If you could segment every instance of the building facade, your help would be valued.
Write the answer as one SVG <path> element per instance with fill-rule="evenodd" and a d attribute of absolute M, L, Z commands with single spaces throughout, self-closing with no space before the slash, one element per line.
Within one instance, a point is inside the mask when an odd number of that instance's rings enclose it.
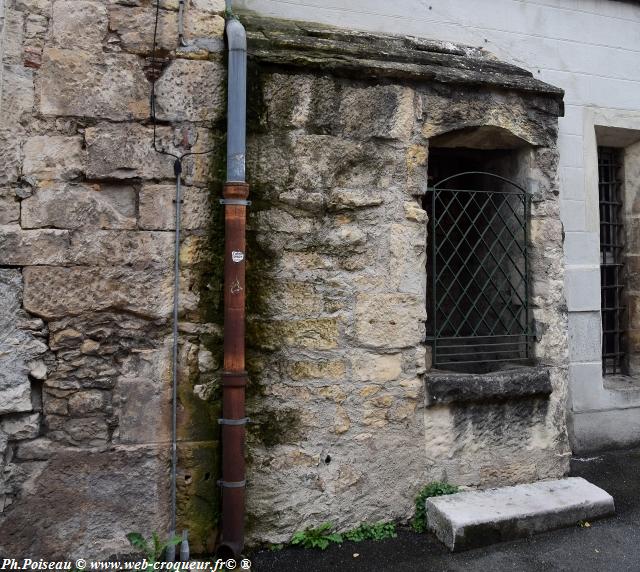
<path fill-rule="evenodd" d="M 565 113 L 559 120 L 560 181 L 565 263 L 565 292 L 569 315 L 570 387 L 569 423 L 573 449 L 580 452 L 637 443 L 640 436 L 640 389 L 631 380 L 603 374 L 600 274 L 601 270 L 598 147 L 615 148 L 619 166 L 625 169 L 616 175 L 624 190 L 624 216 L 627 248 L 625 253 L 628 323 L 623 316 L 618 320 L 629 333 L 625 341 L 629 372 L 633 375 L 635 292 L 635 250 L 633 234 L 633 199 L 638 188 L 637 170 L 640 111 L 640 77 L 638 23 L 640 8 L 636 2 L 597 0 L 580 1 L 558 0 L 527 1 L 507 0 L 478 4 L 461 0 L 450 2 L 414 0 L 392 3 L 363 0 L 351 2 L 244 0 L 239 5 L 262 15 L 318 22 L 347 28 L 415 36 L 448 41 L 485 48 L 501 59 L 531 71 L 535 77 L 563 89 Z"/>
<path fill-rule="evenodd" d="M 570 454 L 640 442 L 640 390 L 636 384 L 636 199 L 640 170 L 640 7 L 634 1 L 496 1 L 491 11 L 469 2 L 377 2 L 246 0 L 233 5 L 249 34 L 247 174 L 251 192 L 247 253 L 248 461 L 247 532 L 252 541 L 284 542 L 297 530 L 329 520 L 344 530 L 368 521 L 410 519 L 417 490 L 432 480 L 480 488 L 566 475 Z M 172 349 L 177 341 L 177 522 L 189 530 L 194 553 L 212 552 L 217 540 L 223 243 L 219 198 L 224 177 L 225 95 L 224 2 L 208 0 L 187 1 L 180 43 L 178 4 L 97 0 L 0 0 L 1 26 L 0 322 L 2 326 L 0 388 L 0 544 L 4 553 L 40 557 L 104 557 L 123 551 L 127 531 L 168 532 L 171 523 Z M 172 334 L 175 180 L 172 156 L 184 154 L 177 339 Z M 156 96 L 153 116 L 148 97 L 153 85 Z"/>

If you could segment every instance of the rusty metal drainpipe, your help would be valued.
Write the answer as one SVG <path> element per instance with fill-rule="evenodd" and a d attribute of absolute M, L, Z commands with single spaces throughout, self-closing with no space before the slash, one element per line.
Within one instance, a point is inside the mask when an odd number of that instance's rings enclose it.
<path fill-rule="evenodd" d="M 236 18 L 229 18 L 226 27 L 229 55 L 228 80 L 227 175 L 221 201 L 224 205 L 225 232 L 224 287 L 224 358 L 222 378 L 222 417 L 219 421 L 222 428 L 222 479 L 219 484 L 222 488 L 222 539 L 217 551 L 220 558 L 239 557 L 244 547 L 245 481 L 245 426 L 248 420 L 245 415 L 245 389 L 247 382 L 247 373 L 245 369 L 245 286 L 246 210 L 248 203 L 249 187 L 245 180 L 246 86 L 246 36 L 244 28 Z"/>

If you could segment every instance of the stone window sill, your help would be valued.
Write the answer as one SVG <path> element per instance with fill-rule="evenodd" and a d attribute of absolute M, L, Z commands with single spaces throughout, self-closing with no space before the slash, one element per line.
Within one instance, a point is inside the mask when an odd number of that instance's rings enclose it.
<path fill-rule="evenodd" d="M 613 391 L 628 392 L 640 392 L 640 376 L 615 375 L 603 376 L 603 385 L 605 389 Z"/>
<path fill-rule="evenodd" d="M 549 370 L 543 367 L 523 367 L 481 374 L 432 371 L 425 376 L 426 395 L 428 406 L 458 402 L 468 402 L 506 400 L 538 395 L 549 395 L 552 391 Z"/>

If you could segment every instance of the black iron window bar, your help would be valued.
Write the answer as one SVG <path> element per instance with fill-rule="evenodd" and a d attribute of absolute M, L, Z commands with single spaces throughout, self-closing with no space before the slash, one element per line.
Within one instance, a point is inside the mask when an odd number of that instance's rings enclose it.
<path fill-rule="evenodd" d="M 626 308 L 624 302 L 624 233 L 622 185 L 618 176 L 620 166 L 617 161 L 618 152 L 614 148 L 598 147 L 599 188 L 600 244 L 602 339 L 602 363 L 604 375 L 627 374 L 626 359 Z"/>
<path fill-rule="evenodd" d="M 426 206 L 430 216 L 429 310 L 427 322 L 427 340 L 432 344 L 433 367 L 455 368 L 495 362 L 521 362 L 530 358 L 532 337 L 529 325 L 529 301 L 527 247 L 528 236 L 529 196 L 524 189 L 509 179 L 491 173 L 465 172 L 446 178 L 428 189 Z M 453 188 L 455 180 L 468 181 L 472 177 L 474 181 L 480 178 L 490 182 L 490 188 Z"/>

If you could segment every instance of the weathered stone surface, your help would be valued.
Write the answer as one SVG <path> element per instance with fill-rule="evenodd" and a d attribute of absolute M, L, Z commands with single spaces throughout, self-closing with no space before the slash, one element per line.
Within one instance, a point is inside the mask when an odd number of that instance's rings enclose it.
<path fill-rule="evenodd" d="M 47 48 L 44 52 L 39 81 L 40 110 L 45 115 L 91 117 L 119 120 L 142 119 L 149 116 L 149 84 L 143 72 L 142 63 L 137 57 L 126 54 L 92 54 L 69 49 Z"/>
<path fill-rule="evenodd" d="M 508 540 L 530 536 L 534 534 L 563 527 L 575 526 L 576 522 L 587 521 L 612 515 L 615 511 L 613 498 L 603 490 L 581 478 L 572 477 L 560 480 L 540 482 L 480 491 L 470 491 L 427 499 L 426 510 L 429 529 L 452 551 L 464 550 Z"/>
<path fill-rule="evenodd" d="M 155 16 L 155 5 L 135 6 L 127 6 L 113 3 L 109 8 L 109 26 L 118 36 L 122 48 L 129 52 L 146 55 L 151 53 L 153 45 L 153 35 Z M 220 15 L 216 14 L 215 5 L 205 0 L 201 0 L 202 8 L 195 9 L 191 6 L 185 10 L 185 38 L 190 47 L 207 51 L 221 51 L 224 28 L 224 20 Z M 178 34 L 178 20 L 175 12 L 161 9 L 159 15 L 157 42 L 158 47 L 168 52 L 176 51 Z M 179 53 L 187 55 L 191 53 L 190 49 L 181 48 Z"/>
<path fill-rule="evenodd" d="M 21 164 L 21 155 L 20 150 L 22 130 L 18 129 L 7 129 L 0 126 L 0 160 L 4 168 L 0 172 L 0 183 L 11 183 L 17 180 L 20 172 Z"/>
<path fill-rule="evenodd" d="M 408 347 L 420 343 L 424 336 L 424 322 L 426 315 L 423 299 L 417 296 L 406 294 L 390 294 L 364 295 L 357 296 L 355 334 L 357 341 L 365 347 L 396 348 Z"/>
<path fill-rule="evenodd" d="M 19 503 L 12 504 L 0 518 L 0 529 L 4 549 L 13 554 L 45 555 L 53 559 L 76 558 L 90 554 L 96 558 L 104 558 L 129 550 L 125 535 L 133 530 L 167 530 L 169 522 L 169 492 L 167 448 L 160 450 L 149 447 L 118 447 L 111 451 L 100 452 L 60 450 L 33 475 L 29 489 Z M 61 506 L 71 516 L 61 523 L 60 518 Z M 49 530 L 47 534 L 33 535 L 34 526 L 41 530 Z"/>
<path fill-rule="evenodd" d="M 420 82 L 435 82 L 460 86 L 481 84 L 515 91 L 541 93 L 547 97 L 548 107 L 558 113 L 562 90 L 533 78 L 529 71 L 499 61 L 481 49 L 455 46 L 452 51 L 449 44 L 412 38 L 379 34 L 368 34 L 364 42 L 361 32 L 352 32 L 313 23 L 309 25 L 298 22 L 293 26 L 282 21 L 266 21 L 262 18 L 245 15 L 242 20 L 248 28 L 248 40 L 249 52 L 253 58 L 268 64 L 294 66 L 303 69 L 303 73 L 308 73 L 310 69 L 333 74 L 348 74 L 356 77 L 391 78 L 399 84 L 408 79 Z"/>
<path fill-rule="evenodd" d="M 7 129 L 12 128 L 20 132 L 19 123 L 23 119 L 23 115 L 33 111 L 34 103 L 34 80 L 32 70 L 18 65 L 10 66 L 6 64 L 3 73 L 3 95 L 0 110 L 0 118 L 2 116 L 3 128 Z"/>
<path fill-rule="evenodd" d="M 337 434 L 342 434 L 346 432 L 350 429 L 351 425 L 350 419 L 347 413 L 344 408 L 337 404 L 334 420 L 334 432 Z"/>
<path fill-rule="evenodd" d="M 405 217 L 409 220 L 420 223 L 426 223 L 428 220 L 428 216 L 425 210 L 420 207 L 419 205 L 414 202 L 405 202 L 404 207 Z"/>
<path fill-rule="evenodd" d="M 24 52 L 25 28 L 25 13 L 21 10 L 5 4 L 3 12 L 2 27 L 4 40 L 3 43 L 3 62 L 10 65 L 21 63 L 22 57 Z"/>
<path fill-rule="evenodd" d="M 39 189 L 30 197 L 21 202 L 21 226 L 26 229 L 49 227 L 68 229 L 86 228 L 119 229 L 131 229 L 136 227 L 136 191 L 134 187 L 126 185 L 102 184 L 104 185 L 73 185 L 53 186 Z"/>
<path fill-rule="evenodd" d="M 52 350 L 57 351 L 55 364 L 44 385 L 46 395 L 67 399 L 70 391 L 89 389 L 112 390 L 121 376 L 142 376 L 154 379 L 165 379 L 169 367 L 167 363 L 167 350 L 159 349 L 164 339 L 163 327 L 142 317 L 138 317 L 126 312 L 86 313 L 49 322 L 50 337 L 49 345 Z M 98 349 L 87 352 L 87 347 L 96 348 L 98 344 Z M 49 401 L 48 397 L 44 399 L 46 408 Z"/>
<path fill-rule="evenodd" d="M 276 72 L 263 75 L 263 103 L 266 109 L 266 120 L 271 129 L 303 128 L 310 123 L 324 123 L 325 130 L 332 129 L 334 119 L 331 114 L 322 112 L 327 104 L 324 99 L 334 100 L 337 96 L 335 94 L 335 84 L 330 78 L 316 78 L 310 75 L 302 74 L 285 74 Z M 323 93 L 324 97 L 317 97 L 319 92 Z"/>
<path fill-rule="evenodd" d="M 373 141 L 360 141 L 322 134 L 293 132 L 283 136 L 272 134 L 247 139 L 247 167 L 258 178 L 270 181 L 270 187 L 283 191 L 297 189 L 308 191 L 334 187 L 348 189 L 376 189 L 388 188 L 396 181 L 395 177 L 406 173 L 406 164 L 399 158 L 402 153 L 390 145 Z"/>
<path fill-rule="evenodd" d="M 268 291 L 263 293 L 265 310 L 261 313 L 263 317 L 272 317 L 277 320 L 290 317 L 295 319 L 319 317 L 323 313 L 325 302 L 321 293 L 317 291 L 313 284 L 291 280 L 283 279 L 273 283 L 270 288 L 265 286 Z"/>
<path fill-rule="evenodd" d="M 281 345 L 293 347 L 313 349 L 329 349 L 337 347 L 338 335 L 338 324 L 336 319 L 318 319 L 315 320 L 252 322 L 249 327 L 255 331 L 256 341 L 265 349 L 275 349 Z"/>
<path fill-rule="evenodd" d="M 13 190 L 9 188 L 0 188 L 0 225 L 8 225 L 18 223 L 20 218 L 20 210 L 21 206 Z"/>
<path fill-rule="evenodd" d="M 21 310 L 22 294 L 22 278 L 19 270 L 0 269 L 0 330 L 3 334 L 0 338 L 0 354 L 2 358 L 2 367 L 0 367 L 0 414 L 32 411 L 31 389 L 28 377 L 29 369 L 28 363 L 46 351 L 47 347 L 33 336 L 31 332 L 20 329 L 16 326 L 25 313 Z"/>
<path fill-rule="evenodd" d="M 210 4 L 206 7 L 207 0 L 203 0 L 202 4 L 207 8 L 204 12 L 193 8 L 193 2 L 191 10 L 186 10 L 185 19 L 185 34 L 187 43 L 196 47 L 205 47 L 212 51 L 219 51 L 222 46 L 218 43 L 223 40 L 225 20 L 220 14 L 214 14 L 212 10 L 214 6 Z M 216 42 L 207 42 L 201 40 L 215 40 Z"/>
<path fill-rule="evenodd" d="M 69 414 L 73 416 L 77 416 L 81 417 L 93 413 L 101 411 L 105 403 L 105 393 L 98 390 L 89 390 L 87 391 L 80 391 L 73 394 L 68 401 Z"/>
<path fill-rule="evenodd" d="M 339 116 L 344 134 L 350 137 L 368 138 L 372 137 L 407 140 L 411 135 L 415 120 L 414 101 L 414 93 L 411 88 L 395 85 L 379 85 L 348 88 L 343 91 L 340 105 Z"/>
<path fill-rule="evenodd" d="M 385 354 L 381 355 L 369 353 L 367 354 L 360 354 L 351 362 L 353 379 L 359 381 L 367 381 L 384 382 L 396 379 L 402 374 L 402 354 Z"/>
<path fill-rule="evenodd" d="M 109 28 L 118 35 L 122 49 L 137 54 L 150 54 L 153 47 L 153 37 L 155 14 L 155 6 L 129 6 L 116 3 L 111 3 L 109 7 Z M 168 51 L 175 50 L 178 33 L 178 20 L 175 12 L 161 9 L 159 13 L 158 32 L 156 40 L 158 48 Z"/>
<path fill-rule="evenodd" d="M 329 208 L 337 210 L 344 209 L 348 209 L 377 206 L 382 204 L 384 199 L 378 191 L 370 189 L 358 189 L 354 190 L 350 189 L 336 188 L 331 191 L 328 204 Z"/>
<path fill-rule="evenodd" d="M 467 401 L 500 400 L 505 400 L 535 395 L 548 395 L 552 392 L 549 370 L 542 368 L 517 368 L 488 374 L 446 373 L 432 372 L 425 377 L 428 398 L 431 405 Z"/>
<path fill-rule="evenodd" d="M 37 437 L 40 431 L 40 413 L 33 413 L 25 415 L 16 415 L 3 418 L 0 424 L 0 430 L 7 435 L 10 440 L 17 440 L 32 439 Z"/>
<path fill-rule="evenodd" d="M 127 311 L 153 318 L 165 317 L 169 315 L 172 301 L 172 279 L 170 275 L 159 278 L 157 274 L 147 270 L 135 270 L 113 267 L 86 268 L 80 267 L 64 268 L 52 266 L 48 267 L 35 266 L 24 269 L 25 290 L 24 295 L 24 306 L 29 312 L 47 319 L 59 318 L 65 316 L 110 309 Z"/>
<path fill-rule="evenodd" d="M 72 328 L 66 328 L 55 332 L 51 335 L 49 345 L 52 350 L 57 350 L 68 347 L 72 347 L 83 339 L 83 334 L 80 332 Z"/>
<path fill-rule="evenodd" d="M 225 108 L 225 101 L 224 82 L 225 70 L 221 63 L 210 61 L 175 59 L 166 69 L 156 84 L 156 111 L 158 119 L 172 121 L 214 121 L 221 116 Z M 176 85 L 180 85 L 180 90 L 176 89 Z"/>
<path fill-rule="evenodd" d="M 433 465 L 433 480 L 442 480 L 445 476 L 457 484 L 473 486 L 495 486 L 534 481 L 566 475 L 570 455 L 566 441 L 566 433 L 557 431 L 554 394 L 551 398 L 541 396 L 497 402 L 483 401 L 452 404 L 427 408 L 425 415 L 425 428 L 430 461 Z M 479 443 L 491 444 L 478 449 Z M 500 463 L 496 463 L 496 458 L 505 459 Z"/>
<path fill-rule="evenodd" d="M 225 10 L 225 2 L 222 0 L 191 0 L 189 4 L 190 8 L 197 11 L 213 14 L 223 14 Z"/>
<path fill-rule="evenodd" d="M 68 261 L 69 237 L 69 231 L 44 229 L 32 230 L 22 230 L 19 225 L 8 225 L 0 227 L 0 264 L 5 265 L 19 266 L 49 264 L 62 264 Z"/>
<path fill-rule="evenodd" d="M 173 169 L 173 159 L 169 156 L 157 153 L 152 146 L 153 138 L 153 129 L 136 124 L 120 124 L 100 123 L 96 127 L 86 128 L 85 135 L 88 157 L 87 176 L 93 178 L 129 179 L 134 178 L 156 179 L 161 178 L 170 179 L 174 178 Z M 166 147 L 168 151 L 176 153 L 171 142 L 171 133 L 165 128 L 158 128 L 158 149 Z"/>
<path fill-rule="evenodd" d="M 343 378 L 346 373 L 346 369 L 344 361 L 338 360 L 332 361 L 298 361 L 292 362 L 287 365 L 287 372 L 290 377 L 295 380 L 310 379 L 331 379 L 338 380 Z"/>
<path fill-rule="evenodd" d="M 53 4 L 51 19 L 52 23 L 52 40 L 56 46 L 66 49 L 83 49 L 89 51 L 101 51 L 103 42 L 108 30 L 107 11 L 105 5 L 99 2 L 87 0 L 56 0 Z M 68 16 L 73 13 L 73 17 Z"/>
<path fill-rule="evenodd" d="M 26 441 L 17 445 L 16 452 L 16 458 L 23 461 L 35 461 L 46 460 L 63 450 L 69 450 L 69 448 L 54 442 L 44 436 L 36 439 Z"/>
<path fill-rule="evenodd" d="M 49 429 L 49 435 L 62 443 L 66 443 L 72 445 L 88 447 L 103 447 L 108 443 L 109 437 L 109 430 L 106 419 L 101 416 L 97 416 L 78 418 L 73 418 L 65 420 L 48 416 L 46 421 Z"/>
<path fill-rule="evenodd" d="M 81 137 L 49 136 L 35 136 L 27 139 L 23 149 L 24 156 L 23 175 L 32 176 L 40 180 L 58 179 L 67 180 L 75 178 L 84 171 L 85 154 L 83 150 Z"/>
<path fill-rule="evenodd" d="M 526 143 L 546 146 L 552 143 L 555 133 L 549 130 L 549 124 L 529 120 L 526 103 L 515 94 L 511 95 L 504 99 L 498 98 L 489 93 L 479 97 L 467 92 L 455 100 L 438 94 L 423 94 L 422 108 L 425 114 L 425 120 L 422 126 L 422 134 L 428 138 L 443 137 L 442 146 L 456 146 L 460 144 L 454 137 L 469 134 L 468 144 L 473 148 L 486 148 L 486 141 L 492 137 L 494 141 L 493 149 L 500 148 L 498 137 L 503 139 L 502 145 L 507 148 L 521 146 Z M 484 135 L 487 128 L 492 135 Z M 464 129 L 468 131 L 455 133 Z M 486 117 L 490 112 L 490 120 Z"/>
<path fill-rule="evenodd" d="M 426 266 L 427 231 L 424 225 L 411 224 L 392 224 L 389 233 L 389 273 L 391 277 L 391 284 L 399 291 L 424 296 L 426 289 L 426 274 L 423 270 Z"/>
<path fill-rule="evenodd" d="M 145 185 L 140 189 L 139 200 L 139 222 L 140 228 L 151 230 L 175 230 L 175 185 Z M 195 187 L 182 187 L 182 196 L 183 200 L 181 216 L 181 228 L 186 230 L 207 228 L 211 218 L 210 194 L 209 190 Z"/>
<path fill-rule="evenodd" d="M 57 415 L 64 416 L 68 415 L 68 401 L 65 399 L 59 399 L 54 397 L 50 397 L 48 392 L 44 392 L 44 406 L 43 410 L 46 415 Z"/>
<path fill-rule="evenodd" d="M 177 482 L 178 524 L 179 529 L 189 529 L 189 545 L 193 554 L 210 554 L 214 552 L 218 533 L 216 523 L 212 522 L 210 515 L 219 512 L 220 492 L 218 487 L 213 486 L 213 476 L 219 473 L 220 445 L 215 440 L 206 442 L 179 443 L 177 452 L 179 469 Z"/>
<path fill-rule="evenodd" d="M 103 230 L 101 231 L 76 231 L 71 235 L 68 259 L 73 264 L 95 266 L 124 266 L 137 270 L 143 270 L 156 268 L 167 271 L 173 263 L 174 245 L 174 238 L 170 233 L 146 231 L 115 231 Z"/>
<path fill-rule="evenodd" d="M 34 360 L 27 365 L 30 367 L 29 374 L 33 379 L 42 380 L 46 379 L 47 373 L 47 367 L 45 363 L 41 360 Z"/>
<path fill-rule="evenodd" d="M 169 384 L 164 385 L 156 380 L 130 377 L 120 377 L 117 382 L 114 394 L 114 402 L 118 409 L 119 418 L 118 433 L 118 438 L 121 443 L 131 444 L 152 443 L 165 443 L 170 442 L 171 436 L 170 414 L 171 408 L 171 390 Z M 145 402 L 147 406 L 140 408 L 140 402 Z"/>

